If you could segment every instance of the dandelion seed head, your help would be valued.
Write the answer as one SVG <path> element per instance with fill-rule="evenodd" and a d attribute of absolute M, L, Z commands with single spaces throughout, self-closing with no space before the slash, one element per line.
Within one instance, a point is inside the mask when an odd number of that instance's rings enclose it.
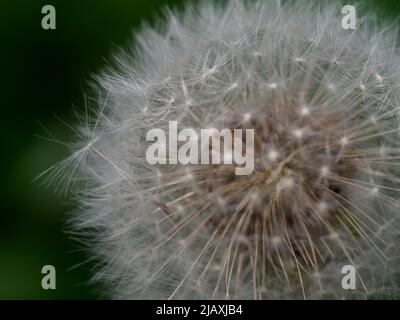
<path fill-rule="evenodd" d="M 398 104 L 400 80 L 400 59 L 394 47 L 395 36 L 387 27 L 371 28 L 368 16 L 358 18 L 360 27 L 353 33 L 342 29 L 338 17 L 341 8 L 335 5 L 294 3 L 282 5 L 275 1 L 229 1 L 224 5 L 203 2 L 180 13 L 168 13 L 162 29 L 143 27 L 125 51 L 115 54 L 113 63 L 96 78 L 97 95 L 94 116 L 80 118 L 77 147 L 70 157 L 50 170 L 50 178 L 57 184 L 76 184 L 79 207 L 71 223 L 87 242 L 92 254 L 99 262 L 95 279 L 108 283 L 110 296 L 116 298 L 239 299 L 330 298 L 365 297 L 382 289 L 382 282 L 394 286 L 395 262 L 398 255 L 399 166 L 396 162 L 400 155 Z M 167 164 L 177 155 L 159 154 L 166 164 L 150 165 L 144 155 L 151 142 L 145 140 L 149 129 L 158 128 L 168 133 L 168 121 L 178 121 L 179 128 L 212 129 L 215 135 L 222 129 L 254 129 L 254 170 L 250 175 L 235 176 L 234 152 L 221 154 L 222 164 Z M 339 288 L 342 278 L 341 267 L 350 264 L 355 265 L 367 290 L 361 285 L 352 293 Z M 170 143 L 161 141 L 168 151 Z"/>

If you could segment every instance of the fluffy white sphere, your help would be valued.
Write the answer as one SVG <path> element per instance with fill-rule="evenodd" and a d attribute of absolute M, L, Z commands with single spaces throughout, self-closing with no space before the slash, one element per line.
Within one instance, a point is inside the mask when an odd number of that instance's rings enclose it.
<path fill-rule="evenodd" d="M 84 238 L 99 263 L 95 279 L 107 283 L 110 297 L 127 299 L 148 298 L 229 298 L 260 299 L 291 298 L 361 298 L 393 288 L 393 275 L 396 271 L 399 204 L 399 144 L 400 62 L 391 28 L 377 27 L 366 18 L 359 17 L 357 30 L 342 30 L 340 6 L 295 4 L 283 6 L 271 1 L 229 1 L 225 6 L 217 6 L 204 2 L 181 13 L 169 13 L 159 30 L 143 27 L 127 49 L 115 55 L 113 64 L 98 76 L 96 86 L 100 92 L 95 98 L 94 116 L 81 118 L 78 146 L 70 157 L 54 168 L 52 175 L 59 183 L 61 175 L 66 175 L 68 187 L 75 184 L 79 206 L 73 220 L 74 227 Z M 151 165 L 145 160 L 147 130 L 154 128 L 168 129 L 168 121 L 177 121 L 180 128 L 253 128 L 255 132 L 255 171 L 249 176 L 234 176 L 233 165 Z M 341 285 L 344 265 L 353 265 L 357 273 L 356 290 L 344 290 Z"/>

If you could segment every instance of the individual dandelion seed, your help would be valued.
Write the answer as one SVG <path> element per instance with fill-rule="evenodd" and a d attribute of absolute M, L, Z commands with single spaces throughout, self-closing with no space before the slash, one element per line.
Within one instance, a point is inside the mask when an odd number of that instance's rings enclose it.
<path fill-rule="evenodd" d="M 394 276 L 397 271 L 400 149 L 399 136 L 400 62 L 393 35 L 388 27 L 375 28 L 367 17 L 358 17 L 358 30 L 342 30 L 338 16 L 340 7 L 305 3 L 282 5 L 272 1 L 230 2 L 221 7 L 204 2 L 179 14 L 170 12 L 160 32 L 145 26 L 135 39 L 134 49 L 115 54 L 114 64 L 96 79 L 100 92 L 92 122 L 85 121 L 78 132 L 81 146 L 52 173 L 57 180 L 64 171 L 69 183 L 78 182 L 76 189 L 79 209 L 72 220 L 74 228 L 84 236 L 99 267 L 94 279 L 109 284 L 108 296 L 127 299 L 145 298 L 206 299 L 365 298 L 384 291 L 398 294 Z M 167 132 L 169 121 L 177 121 L 180 128 L 254 129 L 254 170 L 251 175 L 235 176 L 235 165 L 150 165 L 144 156 L 149 145 L 145 138 L 150 129 L 159 128 Z M 341 268 L 352 264 L 357 274 L 356 290 L 343 290 Z"/>

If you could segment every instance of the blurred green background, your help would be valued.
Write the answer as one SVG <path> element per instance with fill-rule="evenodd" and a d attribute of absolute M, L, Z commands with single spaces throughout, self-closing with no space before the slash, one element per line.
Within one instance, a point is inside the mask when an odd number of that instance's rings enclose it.
<path fill-rule="evenodd" d="M 68 238 L 65 225 L 69 209 L 68 200 L 33 181 L 38 174 L 66 156 L 67 150 L 57 144 L 48 142 L 35 135 L 46 135 L 38 121 L 60 139 L 68 141 L 72 133 L 55 116 L 73 124 L 72 105 L 81 105 L 86 81 L 105 64 L 105 60 L 116 46 L 125 44 L 130 38 L 133 30 L 137 29 L 144 21 L 153 24 L 166 4 L 175 7 L 182 7 L 183 1 L 143 0 L 0 0 L 0 52 L 1 112 L 0 141 L 1 145 L 0 170 L 0 299 L 84 299 L 99 298 L 102 292 L 99 286 L 89 285 L 90 269 L 94 266 L 89 263 L 72 268 L 87 258 L 77 243 Z M 367 0 L 369 10 L 378 12 L 381 20 L 397 18 L 400 14 L 400 2 L 396 0 Z M 55 265 L 57 272 L 57 290 L 43 290 L 41 286 L 41 267 L 46 264 Z M 41 7 L 49 3 L 56 8 L 57 30 L 42 30 L 41 25 Z M 351 4 L 351 0 L 344 3 Z"/>

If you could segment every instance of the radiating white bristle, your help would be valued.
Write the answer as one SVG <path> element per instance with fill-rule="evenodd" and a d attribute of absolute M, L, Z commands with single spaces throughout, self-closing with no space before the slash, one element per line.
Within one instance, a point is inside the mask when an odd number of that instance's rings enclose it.
<path fill-rule="evenodd" d="M 400 59 L 394 46 L 396 35 L 388 28 L 376 29 L 368 24 L 368 18 L 358 17 L 358 30 L 342 30 L 340 23 L 340 5 L 293 3 L 283 6 L 277 1 L 260 1 L 251 2 L 231 1 L 222 6 L 204 2 L 179 14 L 168 12 L 165 24 L 158 31 L 144 26 L 126 50 L 115 55 L 112 65 L 98 76 L 95 86 L 100 93 L 95 98 L 94 117 L 87 112 L 80 119 L 77 144 L 72 155 L 50 171 L 50 178 L 59 186 L 65 182 L 68 190 L 74 186 L 79 205 L 72 221 L 74 228 L 81 233 L 99 264 L 95 279 L 106 282 L 110 289 L 106 294 L 116 298 L 203 298 L 264 299 L 347 297 L 356 294 L 362 298 L 381 289 L 382 282 L 393 285 L 392 276 L 397 270 L 394 264 L 398 247 L 399 169 L 400 145 L 399 141 Z M 154 127 L 168 130 L 168 121 L 178 121 L 180 128 L 210 128 L 231 125 L 230 129 L 256 127 L 256 169 L 253 175 L 239 178 L 232 175 L 232 166 L 211 167 L 153 166 L 146 162 L 146 132 Z M 360 266 L 356 292 L 341 290 L 341 267 L 348 264 Z M 231 154 L 224 160 L 233 160 Z"/>

